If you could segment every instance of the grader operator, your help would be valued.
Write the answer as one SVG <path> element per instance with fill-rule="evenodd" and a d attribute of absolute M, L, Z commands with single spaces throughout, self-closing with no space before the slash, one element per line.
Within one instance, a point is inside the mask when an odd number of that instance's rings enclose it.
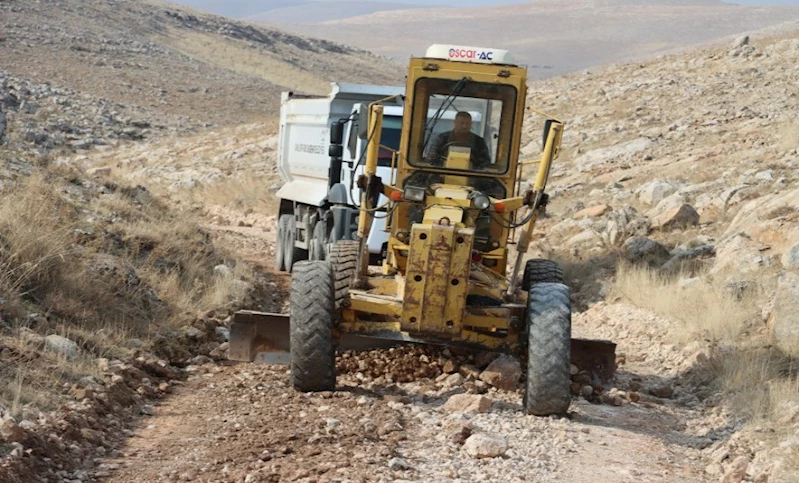
<path fill-rule="evenodd" d="M 380 101 L 370 104 L 364 174 L 359 180 L 361 203 L 356 240 L 341 240 L 331 247 L 326 260 L 296 262 L 292 272 L 288 335 L 292 385 L 300 391 L 323 391 L 335 389 L 335 349 L 374 346 L 380 341 L 436 344 L 510 353 L 526 362 L 523 410 L 532 415 L 564 414 L 570 406 L 570 362 L 577 362 L 606 378 L 613 374 L 615 345 L 605 341 L 571 340 L 571 293 L 556 263 L 544 259 L 524 260 L 536 219 L 547 199 L 545 188 L 553 159 L 557 158 L 564 124 L 550 117 L 544 124 L 543 149 L 532 190 L 519 192 L 522 164 L 519 158 L 527 90 L 526 70 L 514 64 L 505 50 L 433 45 L 422 58 L 411 58 L 408 70 L 400 148 L 395 152 L 391 179 L 380 179 L 376 174 L 383 108 Z M 278 316 L 245 311 L 236 314 L 232 329 L 231 358 L 245 361 L 286 347 Z M 387 244 L 381 266 L 370 266 L 365 239 L 377 214 L 386 216 Z M 515 263 L 509 267 L 509 247 L 519 229 Z M 332 125 L 331 144 L 340 143 L 340 126 Z M 386 206 L 375 206 L 381 194 L 389 200 Z"/>

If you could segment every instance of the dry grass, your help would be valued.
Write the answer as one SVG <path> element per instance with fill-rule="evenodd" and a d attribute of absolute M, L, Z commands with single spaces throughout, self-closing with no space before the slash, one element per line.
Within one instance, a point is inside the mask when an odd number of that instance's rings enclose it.
<path fill-rule="evenodd" d="M 82 181 L 81 174 L 60 168 L 47 168 L 6 187 L 0 214 L 0 392 L 0 404 L 18 409 L 31 405 L 42 410 L 55 407 L 66 397 L 65 390 L 81 377 L 96 373 L 95 357 L 120 357 L 129 353 L 129 347 L 147 343 L 165 329 L 191 322 L 197 314 L 233 304 L 248 294 L 249 269 L 216 248 L 210 237 L 189 214 L 175 213 L 145 191 L 117 186 L 106 180 L 103 186 Z M 28 326 L 37 335 L 59 334 L 76 342 L 81 350 L 81 357 L 68 361 L 43 349 L 43 344 L 24 335 Z M 142 341 L 134 345 L 130 341 L 134 337 Z M 228 270 L 214 269 L 223 264 Z"/>
<path fill-rule="evenodd" d="M 799 382 L 796 364 L 790 357 L 772 346 L 768 337 L 758 335 L 756 329 L 760 317 L 756 291 L 740 298 L 720 288 L 700 280 L 687 287 L 680 287 L 679 278 L 664 276 L 653 270 L 622 263 L 618 267 L 616 291 L 636 305 L 648 308 L 670 320 L 676 321 L 674 326 L 665 328 L 676 342 L 685 344 L 697 340 L 704 340 L 710 343 L 711 357 L 707 368 L 714 377 L 717 388 L 724 396 L 724 400 L 739 417 L 778 428 L 785 423 L 787 409 L 798 408 L 789 417 L 799 420 Z"/>
<path fill-rule="evenodd" d="M 250 177 L 238 178 L 226 177 L 214 183 L 203 185 L 190 191 L 187 195 L 190 201 L 210 205 L 233 207 L 239 212 L 245 213 L 249 210 L 266 215 L 276 214 L 279 201 L 270 187 L 280 182 L 279 178 L 276 176 Z"/>
<path fill-rule="evenodd" d="M 731 343 L 738 340 L 743 333 L 751 329 L 759 313 L 754 294 L 745 295 L 741 300 L 733 294 L 699 279 L 686 288 L 681 286 L 680 277 L 669 276 L 642 266 L 635 266 L 624 262 L 619 265 L 617 272 L 616 291 L 638 306 L 645 307 L 665 317 L 678 322 L 669 332 L 676 342 L 686 343 L 699 338 L 720 343 Z"/>
<path fill-rule="evenodd" d="M 181 30 L 170 36 L 170 42 L 179 50 L 190 56 L 217 66 L 242 74 L 258 77 L 276 85 L 318 94 L 326 93 L 329 89 L 329 83 L 308 71 L 293 66 L 288 62 L 275 54 L 271 56 L 263 54 L 260 50 L 251 48 L 243 41 L 229 39 L 188 31 Z"/>
<path fill-rule="evenodd" d="M 799 148 L 799 123 L 794 121 L 786 124 L 779 130 L 779 142 L 778 147 L 784 151 L 788 151 Z"/>

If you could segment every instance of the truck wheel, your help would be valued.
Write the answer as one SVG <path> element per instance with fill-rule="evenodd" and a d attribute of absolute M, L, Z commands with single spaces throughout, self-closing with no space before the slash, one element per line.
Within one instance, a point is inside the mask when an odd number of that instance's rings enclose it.
<path fill-rule="evenodd" d="M 283 215 L 289 217 L 284 235 L 284 265 L 285 271 L 291 273 L 294 263 L 307 259 L 307 252 L 304 250 L 295 246 L 296 238 L 296 221 L 293 215 Z"/>
<path fill-rule="evenodd" d="M 565 414 L 570 406 L 570 364 L 571 314 L 570 291 L 567 286 L 559 283 L 547 283 L 543 282 L 530 286 L 527 311 L 528 333 L 528 346 L 527 375 L 523 403 L 525 413 L 541 416 Z"/>
<path fill-rule="evenodd" d="M 291 283 L 290 302 L 291 307 L 290 330 L 291 383 L 296 390 L 304 392 L 334 390 L 336 377 L 335 370 L 335 350 L 332 331 L 335 311 L 332 266 L 326 261 L 300 261 L 294 267 Z"/>
<path fill-rule="evenodd" d="M 526 262 L 523 277 L 521 288 L 527 292 L 532 285 L 539 283 L 563 283 L 563 272 L 556 262 L 545 259 L 531 259 Z"/>
<path fill-rule="evenodd" d="M 313 237 L 310 241 L 309 246 L 309 254 L 308 256 L 309 260 L 326 260 L 326 254 L 325 252 L 328 241 L 327 240 L 327 222 L 320 220 L 315 225 L 313 231 Z"/>
<path fill-rule="evenodd" d="M 332 267 L 334 275 L 335 299 L 335 306 L 337 311 L 349 304 L 349 288 L 358 266 L 359 242 L 351 240 L 341 240 L 331 246 L 328 257 Z"/>
<path fill-rule="evenodd" d="M 278 229 L 276 237 L 275 254 L 275 269 L 278 271 L 285 271 L 285 238 L 288 225 L 293 215 L 283 215 L 280 215 L 278 223 Z"/>

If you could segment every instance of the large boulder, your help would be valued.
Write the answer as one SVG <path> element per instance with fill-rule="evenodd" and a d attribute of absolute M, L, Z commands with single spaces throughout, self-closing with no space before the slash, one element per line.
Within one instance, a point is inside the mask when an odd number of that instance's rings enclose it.
<path fill-rule="evenodd" d="M 763 253 L 764 245 L 754 241 L 747 236 L 737 235 L 725 241 L 716 246 L 716 259 L 713 266 L 710 271 L 711 275 L 721 275 L 733 272 L 740 274 L 754 273 L 772 264 L 772 259 Z"/>
<path fill-rule="evenodd" d="M 520 364 L 516 358 L 504 354 L 492 361 L 480 375 L 480 380 L 500 389 L 509 390 L 515 390 L 519 382 L 522 372 Z"/>
<path fill-rule="evenodd" d="M 508 444 L 506 440 L 502 435 L 489 433 L 475 433 L 468 437 L 463 446 L 464 451 L 471 456 L 477 458 L 489 458 L 503 456 L 506 452 L 508 448 Z"/>
<path fill-rule="evenodd" d="M 662 201 L 674 193 L 680 188 L 680 184 L 671 181 L 653 180 L 641 185 L 635 192 L 641 202 L 653 207 L 657 205 Z"/>
<path fill-rule="evenodd" d="M 626 260 L 634 264 L 645 264 L 653 268 L 659 268 L 668 261 L 671 257 L 668 249 L 656 241 L 646 237 L 631 237 L 623 244 L 623 255 Z"/>
<path fill-rule="evenodd" d="M 698 225 L 700 216 L 696 210 L 691 206 L 687 204 L 682 205 L 669 208 L 652 218 L 652 225 L 657 228 L 663 230 L 684 229 L 690 226 Z"/>
<path fill-rule="evenodd" d="M 80 349 L 77 343 L 67 338 L 53 334 L 47 336 L 45 339 L 45 347 L 49 350 L 69 360 L 75 359 L 80 353 Z"/>
<path fill-rule="evenodd" d="M 492 400 L 482 395 L 470 394 L 456 394 L 451 396 L 443 406 L 442 409 L 447 412 L 452 413 L 483 413 L 488 411 L 492 405 Z"/>

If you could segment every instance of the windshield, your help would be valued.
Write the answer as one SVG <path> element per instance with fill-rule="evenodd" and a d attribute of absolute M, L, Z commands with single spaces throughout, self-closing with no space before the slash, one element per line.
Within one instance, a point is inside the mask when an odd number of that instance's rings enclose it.
<path fill-rule="evenodd" d="M 382 166 L 390 166 L 393 154 L 395 151 L 399 150 L 400 140 L 401 136 L 402 120 L 401 116 L 386 116 L 383 118 L 380 142 L 381 146 L 379 150 L 378 164 Z"/>
<path fill-rule="evenodd" d="M 465 79 L 459 80 L 423 78 L 417 81 L 413 115 L 414 119 L 408 160 L 415 167 L 429 167 L 476 172 L 501 174 L 507 171 L 511 135 L 516 99 L 516 90 L 513 86 L 489 83 L 472 82 Z"/>

